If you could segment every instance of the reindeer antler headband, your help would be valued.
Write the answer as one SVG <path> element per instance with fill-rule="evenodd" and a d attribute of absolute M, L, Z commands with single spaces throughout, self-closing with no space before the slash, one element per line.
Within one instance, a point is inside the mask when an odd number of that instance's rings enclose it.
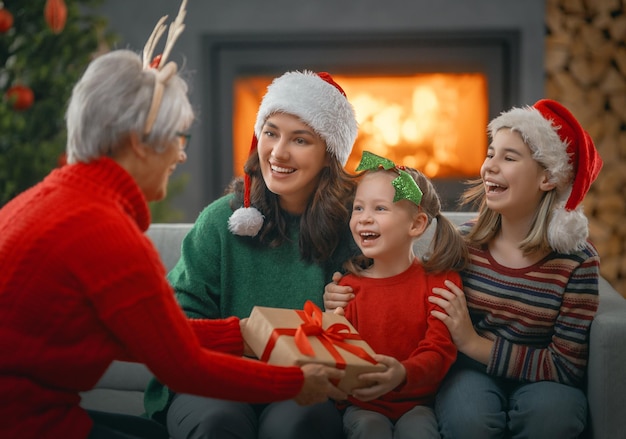
<path fill-rule="evenodd" d="M 176 18 L 170 25 L 163 53 L 151 59 L 156 46 L 167 26 L 165 22 L 168 16 L 164 16 L 158 21 L 143 50 L 143 66 L 144 70 L 154 71 L 156 76 L 152 100 L 146 119 L 144 130 L 144 135 L 149 134 L 156 119 L 162 98 L 164 85 L 177 73 L 177 65 L 173 62 L 166 63 L 167 60 L 176 41 L 185 28 L 183 21 L 186 15 L 186 8 L 187 0 L 183 0 Z"/>

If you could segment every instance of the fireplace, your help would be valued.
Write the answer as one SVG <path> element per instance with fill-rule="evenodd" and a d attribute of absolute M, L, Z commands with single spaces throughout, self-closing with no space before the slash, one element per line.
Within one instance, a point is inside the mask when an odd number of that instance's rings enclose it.
<path fill-rule="evenodd" d="M 476 177 L 486 150 L 486 122 L 518 101 L 519 35 L 514 31 L 478 31 L 459 33 L 450 33 L 362 35 L 208 35 L 203 38 L 202 47 L 208 93 L 204 93 L 203 106 L 211 116 L 203 118 L 204 163 L 210 163 L 210 172 L 205 173 L 204 187 L 210 199 L 218 197 L 232 177 L 239 174 L 248 151 L 257 107 L 268 83 L 275 77 L 289 70 L 329 71 L 339 81 L 355 107 L 360 124 L 360 130 L 354 153 L 346 168 L 352 171 L 362 149 L 367 149 L 422 170 L 432 178 L 441 195 L 446 210 L 455 210 L 466 179 Z M 385 134 L 373 132 L 373 116 L 362 109 L 367 96 L 382 103 L 383 97 L 362 91 L 393 89 L 399 98 L 391 96 L 384 98 L 395 110 L 395 117 L 387 116 L 399 123 L 404 119 L 404 130 L 413 131 L 414 143 L 398 138 L 386 139 Z M 411 122 L 396 105 L 394 99 L 407 99 L 407 95 L 422 103 L 425 111 L 437 96 L 453 96 L 462 97 L 482 95 L 483 100 L 449 100 L 448 107 L 430 116 L 422 114 Z M 438 128 L 416 127 L 429 118 L 439 123 Z M 455 119 L 444 119 L 444 115 L 452 113 Z M 402 132 L 402 125 L 397 125 L 396 133 Z M 448 139 L 457 139 L 453 148 Z"/>

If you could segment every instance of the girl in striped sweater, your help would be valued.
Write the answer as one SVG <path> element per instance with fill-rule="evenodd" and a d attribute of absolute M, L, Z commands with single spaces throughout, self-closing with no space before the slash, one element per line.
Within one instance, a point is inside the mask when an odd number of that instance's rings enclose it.
<path fill-rule="evenodd" d="M 470 264 L 462 274 L 464 291 L 448 281 L 447 289 L 435 288 L 430 301 L 444 309 L 432 313 L 446 324 L 459 351 L 459 358 L 444 381 L 437 396 L 435 408 L 443 438 L 576 438 L 584 431 L 587 420 L 587 400 L 582 388 L 587 362 L 589 331 L 598 303 L 599 256 L 592 244 L 587 241 L 588 226 L 580 204 L 602 165 L 592 140 L 569 111 L 557 102 L 543 99 L 531 107 L 515 108 L 498 116 L 488 125 L 492 141 L 481 169 L 481 180 L 464 194 L 464 202 L 479 202 L 478 220 L 462 227 L 470 247 Z"/>

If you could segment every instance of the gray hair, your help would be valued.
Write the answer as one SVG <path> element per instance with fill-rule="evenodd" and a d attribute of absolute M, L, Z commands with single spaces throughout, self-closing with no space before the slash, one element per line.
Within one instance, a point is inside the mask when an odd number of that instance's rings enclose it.
<path fill-rule="evenodd" d="M 163 96 L 156 120 L 150 133 L 144 136 L 143 129 L 152 98 L 156 76 L 154 71 L 142 68 L 142 61 L 139 55 L 129 50 L 115 50 L 99 57 L 92 61 L 82 77 L 74 87 L 66 114 L 68 137 L 66 152 L 68 163 L 87 162 L 105 156 L 111 156 L 124 137 L 135 132 L 141 139 L 158 152 L 162 152 L 165 148 L 167 141 L 176 138 L 176 131 L 191 124 L 194 118 L 193 110 L 187 96 L 187 84 L 177 73 L 164 86 Z"/>

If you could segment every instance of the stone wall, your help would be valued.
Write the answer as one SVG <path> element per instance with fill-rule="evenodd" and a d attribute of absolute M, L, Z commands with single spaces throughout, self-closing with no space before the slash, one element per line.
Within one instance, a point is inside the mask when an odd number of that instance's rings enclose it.
<path fill-rule="evenodd" d="M 546 0 L 546 25 L 547 29 L 545 53 L 546 79 L 546 97 L 558 100 L 568 107 L 590 134 L 604 162 L 604 167 L 583 203 L 590 222 L 590 238 L 597 248 L 601 257 L 601 273 L 626 298 L 626 42 L 626 0 Z"/>

